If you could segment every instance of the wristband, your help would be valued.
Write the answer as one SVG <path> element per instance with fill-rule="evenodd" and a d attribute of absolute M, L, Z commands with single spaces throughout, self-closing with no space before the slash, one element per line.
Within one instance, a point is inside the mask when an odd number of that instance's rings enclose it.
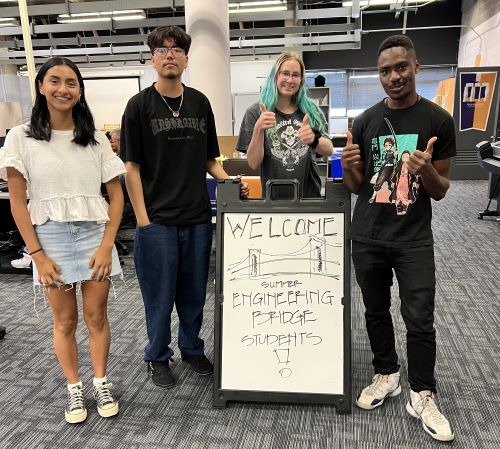
<path fill-rule="evenodd" d="M 311 147 L 314 149 L 318 146 L 319 140 L 322 136 L 321 132 L 319 130 L 313 129 L 312 129 L 315 135 L 313 142 L 311 143 Z"/>
<path fill-rule="evenodd" d="M 42 249 L 41 247 L 37 249 L 27 254 L 31 255 L 30 256 L 38 252 L 43 251 L 43 247 Z"/>

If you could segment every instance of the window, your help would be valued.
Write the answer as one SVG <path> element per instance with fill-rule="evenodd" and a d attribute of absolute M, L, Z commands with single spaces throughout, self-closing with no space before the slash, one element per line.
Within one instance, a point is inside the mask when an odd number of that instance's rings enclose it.
<path fill-rule="evenodd" d="M 354 117 L 366 109 L 383 99 L 386 95 L 380 84 L 377 70 L 358 70 L 354 71 L 307 71 L 306 76 L 306 82 L 308 86 L 313 87 L 315 77 L 320 74 L 326 78 L 325 86 L 330 87 L 330 117 Z M 422 96 L 430 100 L 434 99 L 439 82 L 444 79 L 455 75 L 455 67 L 425 67 L 421 69 L 416 78 L 417 92 Z"/>
<path fill-rule="evenodd" d="M 315 72 L 306 72 L 306 83 L 308 87 L 314 87 L 314 78 L 319 75 L 325 76 L 325 87 L 330 87 L 330 117 L 345 117 L 346 113 L 348 92 L 347 89 L 347 71 L 315 71 Z"/>

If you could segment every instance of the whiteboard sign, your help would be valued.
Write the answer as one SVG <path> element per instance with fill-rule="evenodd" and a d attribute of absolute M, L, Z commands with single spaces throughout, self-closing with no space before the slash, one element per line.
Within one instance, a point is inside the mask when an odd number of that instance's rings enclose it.
<path fill-rule="evenodd" d="M 345 247 L 344 213 L 252 213 L 223 213 L 222 323 L 221 348 L 221 389 L 236 390 L 323 394 L 344 394 L 344 255 Z"/>

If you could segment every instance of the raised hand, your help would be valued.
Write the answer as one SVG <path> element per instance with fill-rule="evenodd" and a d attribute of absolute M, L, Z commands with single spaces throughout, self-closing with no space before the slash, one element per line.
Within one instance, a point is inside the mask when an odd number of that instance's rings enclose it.
<path fill-rule="evenodd" d="M 314 141 L 315 135 L 314 131 L 312 129 L 309 124 L 309 116 L 310 115 L 306 114 L 303 119 L 301 128 L 299 130 L 299 135 L 298 133 L 299 138 L 303 144 L 310 145 Z"/>
<path fill-rule="evenodd" d="M 360 152 L 359 145 L 353 143 L 353 137 L 350 131 L 347 131 L 347 142 L 344 148 L 342 153 L 341 162 L 343 170 L 351 170 L 359 164 L 361 160 L 361 156 Z"/>
<path fill-rule="evenodd" d="M 255 128 L 260 131 L 263 131 L 274 127 L 276 122 L 275 113 L 268 111 L 263 103 L 259 103 L 261 113 L 258 119 L 255 124 Z"/>
<path fill-rule="evenodd" d="M 410 155 L 408 163 L 408 170 L 414 175 L 421 175 L 431 169 L 432 169 L 432 165 L 433 145 L 437 141 L 437 137 L 433 136 L 428 142 L 425 151 L 416 150 Z"/>

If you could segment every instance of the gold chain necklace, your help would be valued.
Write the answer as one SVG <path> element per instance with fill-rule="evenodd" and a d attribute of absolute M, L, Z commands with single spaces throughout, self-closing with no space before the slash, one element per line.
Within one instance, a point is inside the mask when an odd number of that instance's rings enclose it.
<path fill-rule="evenodd" d="M 172 113 L 172 115 L 174 118 L 178 118 L 180 115 L 180 110 L 182 106 L 183 102 L 183 93 L 182 91 L 180 104 L 178 110 L 175 111 L 171 108 L 166 100 L 163 95 L 160 94 L 160 96 L 168 108 Z"/>

